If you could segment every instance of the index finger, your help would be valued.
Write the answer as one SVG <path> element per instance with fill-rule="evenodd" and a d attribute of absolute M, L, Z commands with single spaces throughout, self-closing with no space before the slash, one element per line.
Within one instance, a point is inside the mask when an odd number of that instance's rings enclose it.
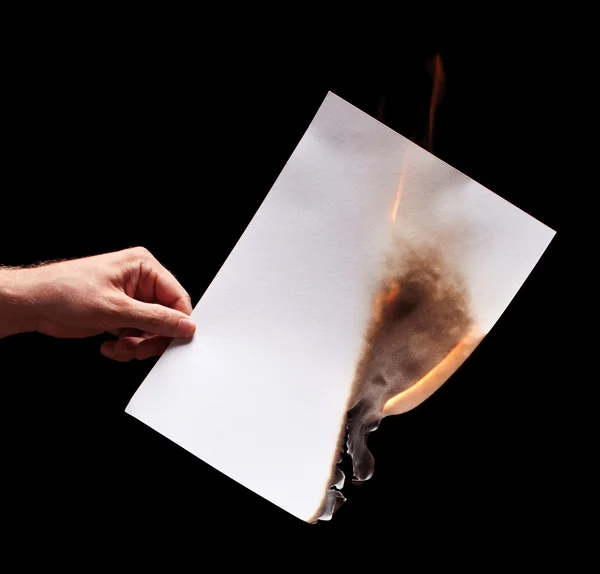
<path fill-rule="evenodd" d="M 182 312 L 188 315 L 192 314 L 192 309 L 191 299 L 188 293 L 173 275 L 157 261 L 158 269 L 155 285 L 155 294 L 156 302 Z"/>

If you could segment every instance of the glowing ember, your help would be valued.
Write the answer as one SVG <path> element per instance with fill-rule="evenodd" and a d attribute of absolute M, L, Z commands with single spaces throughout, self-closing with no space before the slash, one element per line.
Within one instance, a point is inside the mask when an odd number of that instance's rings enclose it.
<path fill-rule="evenodd" d="M 398 281 L 392 280 L 388 288 L 378 295 L 375 302 L 375 319 L 378 323 L 382 319 L 385 308 L 388 306 L 396 299 L 400 292 L 400 286 Z"/>
<path fill-rule="evenodd" d="M 434 393 L 460 366 L 473 350 L 480 339 L 473 330 L 435 367 L 430 371 L 413 386 L 391 398 L 383 405 L 383 416 L 402 414 L 417 406 Z"/>

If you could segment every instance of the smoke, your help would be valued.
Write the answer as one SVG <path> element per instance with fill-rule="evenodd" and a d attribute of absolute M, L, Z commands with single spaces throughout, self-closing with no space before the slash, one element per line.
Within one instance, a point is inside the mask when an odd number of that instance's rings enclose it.
<path fill-rule="evenodd" d="M 366 333 L 362 356 L 357 368 L 348 414 L 348 452 L 352 458 L 355 483 L 367 480 L 373 475 L 374 460 L 367 446 L 368 433 L 375 431 L 384 416 L 383 407 L 388 400 L 413 386 L 445 358 L 473 328 L 467 292 L 463 280 L 442 257 L 440 253 L 432 248 L 417 250 L 410 251 L 398 262 L 390 266 L 390 272 L 383 282 L 376 303 L 376 310 Z"/>
<path fill-rule="evenodd" d="M 390 399 L 411 388 L 443 361 L 473 330 L 474 326 L 469 307 L 469 298 L 463 279 L 441 255 L 438 249 L 427 247 L 403 252 L 402 256 L 391 262 L 376 298 L 372 318 L 366 331 L 362 355 L 357 367 L 350 398 L 347 424 L 340 436 L 338 453 L 342 453 L 346 436 L 347 451 L 351 458 L 355 484 L 368 480 L 374 472 L 374 459 L 367 446 L 368 434 L 376 430 L 386 414 L 383 407 Z M 345 478 L 337 466 L 340 460 L 334 465 L 331 482 L 334 486 L 327 491 L 320 520 L 328 520 L 346 499 L 340 493 Z M 464 359 L 472 350 L 475 341 L 463 353 Z"/>
<path fill-rule="evenodd" d="M 349 411 L 348 430 L 348 451 L 352 458 L 355 483 L 364 481 L 372 477 L 374 465 L 373 458 L 367 447 L 367 434 L 377 429 L 384 415 L 383 408 L 388 400 L 413 386 L 442 361 L 468 333 L 472 326 L 467 293 L 462 279 L 435 250 L 429 248 L 418 251 L 411 251 L 384 281 L 378 298 L 379 308 L 367 330 L 363 353 L 357 369 Z"/>

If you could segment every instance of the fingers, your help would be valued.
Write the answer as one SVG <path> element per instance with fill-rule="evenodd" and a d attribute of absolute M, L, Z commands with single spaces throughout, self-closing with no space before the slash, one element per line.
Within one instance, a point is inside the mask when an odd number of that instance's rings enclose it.
<path fill-rule="evenodd" d="M 141 260 L 140 273 L 136 290 L 137 298 L 147 302 L 156 302 L 189 315 L 192 311 L 191 298 L 182 286 L 172 274 L 165 268 L 160 263 L 150 252 L 143 250 L 144 255 Z"/>
<path fill-rule="evenodd" d="M 154 336 L 143 340 L 136 346 L 136 359 L 141 360 L 156 356 L 160 356 L 168 347 L 172 340 L 168 338 L 159 336 Z"/>
<path fill-rule="evenodd" d="M 156 335 L 148 337 L 123 337 L 116 341 L 110 341 L 103 343 L 100 349 L 101 353 L 108 358 L 121 362 L 127 362 L 134 359 L 141 360 L 160 355 L 164 352 L 172 340 L 172 339 Z"/>
<path fill-rule="evenodd" d="M 194 321 L 189 316 L 192 311 L 191 299 L 175 277 L 164 268 L 149 251 L 143 248 L 135 248 L 127 252 L 128 261 L 136 261 L 133 291 L 125 288 L 123 296 L 114 301 L 116 308 L 108 321 L 110 325 L 110 332 L 120 337 L 118 341 L 107 342 L 101 346 L 101 353 L 114 360 L 127 361 L 160 355 L 174 338 L 191 338 L 196 328 Z"/>
<path fill-rule="evenodd" d="M 157 304 L 141 302 L 124 295 L 119 302 L 119 307 L 114 327 L 121 328 L 132 328 L 153 334 L 171 338 L 191 338 L 195 332 L 196 326 L 194 322 L 186 313 Z"/>
<path fill-rule="evenodd" d="M 163 268 L 163 272 L 158 275 L 155 288 L 155 295 L 158 302 L 189 315 L 192 313 L 192 306 L 190 297 L 173 275 Z"/>
<path fill-rule="evenodd" d="M 120 329 L 115 329 L 107 331 L 109 333 L 117 337 L 123 337 L 127 336 L 134 337 L 143 337 L 145 336 L 144 332 L 137 329 L 118 328 Z"/>
<path fill-rule="evenodd" d="M 135 358 L 135 353 L 136 343 L 130 338 L 125 338 L 115 341 L 108 341 L 102 344 L 100 348 L 101 353 L 108 358 L 121 362 L 127 362 Z"/>

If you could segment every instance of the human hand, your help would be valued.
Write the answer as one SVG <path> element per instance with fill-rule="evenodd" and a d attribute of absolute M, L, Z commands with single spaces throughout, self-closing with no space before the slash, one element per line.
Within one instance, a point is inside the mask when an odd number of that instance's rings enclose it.
<path fill-rule="evenodd" d="M 195 323 L 189 318 L 192 308 L 190 297 L 176 279 L 144 248 L 139 247 L 81 259 L 49 264 L 34 268 L 9 270 L 0 275 L 0 297 L 4 296 L 4 301 L 10 300 L 11 305 L 4 304 L 6 323 L 12 320 L 20 325 L 11 332 L 35 331 L 56 337 L 80 338 L 109 332 L 118 336 L 117 340 L 103 343 L 100 350 L 106 357 L 119 361 L 142 359 L 161 354 L 173 338 L 191 338 L 195 331 Z M 2 319 L 2 303 L 0 299 L 0 319 Z"/>

